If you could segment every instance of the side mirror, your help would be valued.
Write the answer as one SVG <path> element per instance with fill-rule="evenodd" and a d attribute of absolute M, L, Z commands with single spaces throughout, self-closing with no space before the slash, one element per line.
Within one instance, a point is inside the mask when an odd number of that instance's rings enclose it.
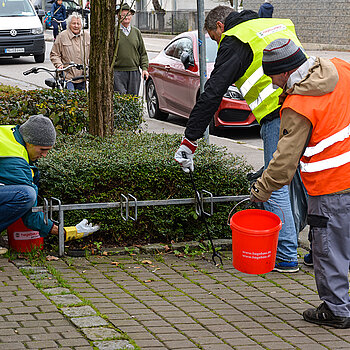
<path fill-rule="evenodd" d="M 45 16 L 45 11 L 44 10 L 39 8 L 39 9 L 36 10 L 37 13 L 40 18 Z"/>
<path fill-rule="evenodd" d="M 191 66 L 194 66 L 194 62 L 193 57 L 188 51 L 185 51 L 181 54 L 180 59 L 183 64 L 185 68 L 186 69 L 187 69 Z"/>

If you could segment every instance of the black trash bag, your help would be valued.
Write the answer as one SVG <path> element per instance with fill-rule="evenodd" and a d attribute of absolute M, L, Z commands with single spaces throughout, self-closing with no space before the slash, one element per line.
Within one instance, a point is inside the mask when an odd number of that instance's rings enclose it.
<path fill-rule="evenodd" d="M 302 182 L 300 172 L 300 165 L 299 165 L 294 176 L 290 185 L 289 186 L 289 191 L 291 206 L 292 211 L 296 230 L 297 234 L 303 230 L 307 224 L 308 200 L 308 195 L 306 190 Z"/>
<path fill-rule="evenodd" d="M 247 174 L 247 178 L 250 184 L 250 189 L 254 183 L 255 183 L 258 178 L 260 178 L 264 170 L 264 167 L 261 167 L 257 172 L 253 173 L 249 173 Z M 256 202 L 258 203 L 254 203 L 254 205 L 257 209 L 261 209 L 264 210 L 264 207 L 262 202 Z"/>
<path fill-rule="evenodd" d="M 306 190 L 302 182 L 300 174 L 300 167 L 299 165 L 295 174 L 289 187 L 289 192 L 292 212 L 296 230 L 298 234 L 304 229 L 307 224 L 307 211 L 308 207 L 307 205 L 308 199 L 308 195 Z M 248 173 L 247 178 L 250 183 L 250 188 L 256 180 L 261 176 L 264 170 L 264 167 L 261 167 L 257 172 L 253 173 Z M 255 203 L 257 208 L 264 209 L 263 203 Z"/>

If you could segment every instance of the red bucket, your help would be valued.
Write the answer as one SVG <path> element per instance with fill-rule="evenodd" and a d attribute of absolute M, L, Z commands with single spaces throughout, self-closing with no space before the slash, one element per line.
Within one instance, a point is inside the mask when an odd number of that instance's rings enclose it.
<path fill-rule="evenodd" d="M 274 268 L 276 255 L 279 231 L 281 231 L 282 223 L 279 217 L 275 214 L 268 211 L 257 209 L 248 209 L 235 213 L 231 218 L 230 225 L 232 233 L 233 266 L 239 271 L 250 274 L 262 274 L 270 272 Z"/>
<path fill-rule="evenodd" d="M 9 247 L 18 252 L 30 252 L 35 248 L 43 250 L 44 239 L 40 236 L 38 231 L 34 231 L 26 227 L 23 223 L 22 219 L 20 219 L 8 226 L 7 231 L 8 237 Z"/>

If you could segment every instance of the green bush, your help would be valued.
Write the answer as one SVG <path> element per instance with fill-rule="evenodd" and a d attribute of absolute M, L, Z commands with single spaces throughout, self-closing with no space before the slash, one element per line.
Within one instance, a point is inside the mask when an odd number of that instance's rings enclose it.
<path fill-rule="evenodd" d="M 27 91 L 16 88 L 0 85 L 0 114 L 2 118 L 1 123 L 9 125 L 14 124 L 21 124 L 27 120 L 30 115 L 37 114 L 42 114 L 50 118 L 53 122 L 56 128 L 64 134 L 73 134 L 86 129 L 89 123 L 87 95 L 85 91 L 56 90 L 48 89 L 33 90 Z M 124 95 L 114 94 L 114 117 L 116 130 L 138 130 L 142 121 L 142 115 L 143 107 L 141 98 L 129 95 Z"/>
<path fill-rule="evenodd" d="M 48 198 L 52 196 L 60 198 L 63 204 L 98 202 L 112 202 L 120 200 L 120 195 L 129 193 L 136 197 L 138 201 L 194 197 L 194 192 L 189 179 L 189 175 L 183 172 L 173 158 L 181 139 L 181 135 L 151 134 L 139 134 L 123 132 L 118 132 L 112 137 L 101 139 L 87 135 L 79 136 L 61 136 L 47 158 L 39 161 L 42 176 L 40 192 L 41 196 Z M 110 238 L 110 241 L 120 245 L 151 242 L 165 242 L 206 238 L 206 234 L 201 221 L 196 217 L 193 205 L 177 206 L 139 208 L 137 221 L 123 221 L 119 209 L 76 211 L 65 211 L 65 225 L 73 225 L 85 217 L 101 225 L 100 233 L 94 235 L 93 240 Z M 194 176 L 198 189 L 204 189 L 216 195 L 238 195 L 247 194 L 249 186 L 246 179 L 246 173 L 252 169 L 240 158 L 233 157 L 217 146 L 201 143 L 195 155 L 195 169 Z M 215 204 L 215 214 L 207 220 L 214 238 L 230 237 L 230 229 L 226 224 L 229 211 L 233 203 L 227 204 Z"/>

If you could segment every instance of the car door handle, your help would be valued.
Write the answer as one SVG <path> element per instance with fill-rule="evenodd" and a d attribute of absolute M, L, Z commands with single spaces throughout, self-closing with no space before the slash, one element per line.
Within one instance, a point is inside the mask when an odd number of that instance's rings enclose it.
<path fill-rule="evenodd" d="M 171 67 L 169 66 L 171 65 L 166 65 L 165 68 L 165 70 L 169 71 Z"/>

